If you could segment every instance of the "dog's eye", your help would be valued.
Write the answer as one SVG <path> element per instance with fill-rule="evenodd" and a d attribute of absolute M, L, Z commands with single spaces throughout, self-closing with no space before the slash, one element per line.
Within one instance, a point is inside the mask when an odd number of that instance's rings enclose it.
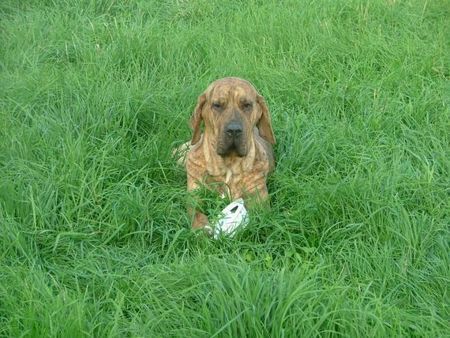
<path fill-rule="evenodd" d="M 221 103 L 219 102 L 213 102 L 212 104 L 212 108 L 216 109 L 217 110 L 222 110 L 223 107 Z"/>
<path fill-rule="evenodd" d="M 250 102 L 245 102 L 244 104 L 243 102 L 242 108 L 245 110 L 251 110 L 253 106 L 254 105 Z"/>

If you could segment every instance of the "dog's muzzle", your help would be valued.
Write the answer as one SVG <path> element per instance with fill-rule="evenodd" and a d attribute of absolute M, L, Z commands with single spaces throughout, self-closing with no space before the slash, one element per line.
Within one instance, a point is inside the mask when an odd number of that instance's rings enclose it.
<path fill-rule="evenodd" d="M 226 132 L 227 136 L 235 140 L 241 136 L 243 132 L 243 128 L 242 123 L 236 121 L 232 121 L 227 125 L 225 129 L 225 134 Z"/>
<path fill-rule="evenodd" d="M 217 153 L 222 156 L 226 156 L 233 152 L 237 153 L 238 156 L 242 157 L 246 155 L 247 153 L 244 134 L 244 129 L 242 123 L 239 121 L 233 120 L 226 125 L 222 134 L 221 141 L 218 146 Z"/>

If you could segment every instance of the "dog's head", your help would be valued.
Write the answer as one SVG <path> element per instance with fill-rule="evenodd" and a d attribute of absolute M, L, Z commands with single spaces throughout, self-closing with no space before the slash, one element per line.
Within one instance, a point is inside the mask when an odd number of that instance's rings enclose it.
<path fill-rule="evenodd" d="M 206 133 L 216 140 L 216 151 L 219 156 L 227 156 L 234 153 L 241 157 L 246 156 L 253 136 L 253 131 L 256 126 L 259 131 L 259 135 L 269 143 L 274 144 L 275 139 L 271 123 L 270 114 L 264 99 L 249 82 L 239 78 L 231 77 L 227 77 L 216 81 L 209 85 L 205 92 L 199 96 L 197 105 L 191 119 L 191 125 L 193 129 L 193 136 L 190 144 L 194 144 L 199 141 L 201 133 L 201 122 L 204 121 Z"/>

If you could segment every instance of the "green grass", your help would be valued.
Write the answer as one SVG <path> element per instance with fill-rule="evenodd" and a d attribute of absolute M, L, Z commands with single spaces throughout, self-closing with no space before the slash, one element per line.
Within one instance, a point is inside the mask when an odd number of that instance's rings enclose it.
<path fill-rule="evenodd" d="M 424 1 L 343 1 L 190 1 L 98 0 L 34 1 L 2 0 L 0 10 L 0 337 L 63 337 L 301 337 L 324 336 L 368 337 L 397 336 L 443 337 L 449 334 L 450 114 L 450 4 L 448 0 Z M 241 76 L 253 82 L 270 105 L 277 141 L 277 169 L 268 182 L 273 209 L 253 211 L 249 227 L 233 239 L 214 241 L 190 230 L 186 209 L 185 173 L 170 157 L 172 147 L 189 139 L 188 119 L 198 96 L 210 81 L 223 76 Z"/>

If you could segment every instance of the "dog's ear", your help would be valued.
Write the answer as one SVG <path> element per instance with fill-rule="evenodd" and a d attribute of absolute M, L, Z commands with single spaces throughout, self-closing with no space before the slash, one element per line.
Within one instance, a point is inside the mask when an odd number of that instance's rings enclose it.
<path fill-rule="evenodd" d="M 257 124 L 257 127 L 259 131 L 260 136 L 270 143 L 275 144 L 276 142 L 272 127 L 271 119 L 269 110 L 264 99 L 261 95 L 257 95 L 257 102 L 260 107 L 262 114 L 260 119 Z"/>
<path fill-rule="evenodd" d="M 197 104 L 191 117 L 190 123 L 193 130 L 193 135 L 191 140 L 191 144 L 193 145 L 197 143 L 200 139 L 201 133 L 201 123 L 203 119 L 202 112 L 203 107 L 206 101 L 206 95 L 205 93 L 198 97 L 198 99 Z"/>

